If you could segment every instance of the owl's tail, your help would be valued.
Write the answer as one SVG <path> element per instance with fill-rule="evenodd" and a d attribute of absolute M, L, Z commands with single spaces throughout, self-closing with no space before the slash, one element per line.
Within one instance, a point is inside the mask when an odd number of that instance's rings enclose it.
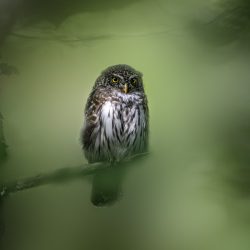
<path fill-rule="evenodd" d="M 106 169 L 102 172 L 98 173 L 93 176 L 93 182 L 92 187 L 91 202 L 96 206 L 103 206 L 112 205 L 119 197 L 121 193 L 121 186 L 122 178 L 123 174 L 120 169 L 113 169 L 111 166 L 111 169 Z"/>

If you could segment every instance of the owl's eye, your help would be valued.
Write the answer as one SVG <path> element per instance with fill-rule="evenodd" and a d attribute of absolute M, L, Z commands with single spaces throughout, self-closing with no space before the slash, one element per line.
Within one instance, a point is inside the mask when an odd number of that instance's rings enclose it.
<path fill-rule="evenodd" d="M 131 81 L 132 84 L 135 85 L 137 84 L 137 79 L 135 78 L 134 77 Z"/>
<path fill-rule="evenodd" d="M 118 83 L 119 81 L 120 80 L 116 77 L 113 77 L 112 79 L 112 83 Z"/>

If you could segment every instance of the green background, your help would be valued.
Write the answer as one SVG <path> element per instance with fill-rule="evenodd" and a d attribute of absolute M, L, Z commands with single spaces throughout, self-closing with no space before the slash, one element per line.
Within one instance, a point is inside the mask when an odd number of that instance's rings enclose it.
<path fill-rule="evenodd" d="M 250 187 L 249 155 L 250 107 L 249 83 L 248 14 L 231 12 L 234 7 L 235 1 L 175 0 L 144 1 L 122 1 L 91 1 L 80 7 L 56 2 L 56 9 L 44 0 L 44 9 L 40 6 L 34 7 L 34 16 L 27 21 L 25 14 L 6 39 L 2 52 L 3 59 L 18 68 L 19 75 L 1 76 L 0 108 L 4 119 L 3 123 L 4 135 L 8 148 L 8 159 L 0 167 L 0 180 L 5 181 L 30 176 L 64 167 L 71 167 L 86 163 L 79 141 L 85 103 L 95 80 L 102 70 L 111 65 L 123 63 L 130 65 L 143 73 L 145 88 L 148 97 L 150 114 L 150 157 L 130 169 L 123 183 L 123 198 L 112 207 L 96 208 L 90 202 L 91 183 L 89 178 L 56 185 L 43 186 L 11 195 L 4 204 L 4 218 L 6 230 L 1 240 L 3 250 L 64 250 L 68 249 L 105 250 L 142 249 L 201 250 L 248 250 L 250 245 L 249 201 Z"/>

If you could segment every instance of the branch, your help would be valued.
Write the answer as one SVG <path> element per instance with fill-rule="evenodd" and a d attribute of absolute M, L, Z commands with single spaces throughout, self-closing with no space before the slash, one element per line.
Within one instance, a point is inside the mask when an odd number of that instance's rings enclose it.
<path fill-rule="evenodd" d="M 56 183 L 60 183 L 80 178 L 94 174 L 98 172 L 103 171 L 110 168 L 111 164 L 107 162 L 99 162 L 97 163 L 89 164 L 85 164 L 81 166 L 63 168 L 47 173 L 43 174 L 39 174 L 35 176 L 22 179 L 8 182 L 0 186 L 0 200 L 5 197 L 12 193 L 14 193 L 28 189 L 44 185 Z M 137 154 L 128 158 L 121 162 L 115 164 L 117 168 L 130 166 L 129 165 L 130 162 L 140 159 L 148 155 L 148 153 L 144 153 L 140 154 Z"/>
<path fill-rule="evenodd" d="M 161 31 L 145 33 L 127 34 L 114 35 L 116 34 L 106 34 L 78 37 L 79 36 L 74 37 L 52 32 L 46 35 L 34 35 L 15 31 L 10 33 L 11 36 L 14 36 L 23 39 L 40 40 L 51 41 L 55 41 L 67 43 L 83 43 L 91 41 L 103 40 L 112 39 L 120 39 L 132 37 L 143 37 L 161 35 L 165 35 L 170 32 L 168 31 L 170 30 L 163 30 Z"/>
<path fill-rule="evenodd" d="M 97 35 L 82 37 L 73 37 L 67 36 L 60 34 L 52 33 L 48 35 L 42 35 L 38 36 L 30 34 L 28 34 L 17 32 L 13 32 L 9 34 L 12 36 L 14 36 L 20 38 L 35 40 L 55 41 L 66 42 L 66 43 L 85 42 L 97 40 L 101 40 L 108 39 L 112 38 L 112 35 Z"/>

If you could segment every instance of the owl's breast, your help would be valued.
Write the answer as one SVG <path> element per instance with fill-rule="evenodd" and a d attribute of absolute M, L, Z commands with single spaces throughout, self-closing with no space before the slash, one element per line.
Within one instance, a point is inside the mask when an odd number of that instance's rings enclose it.
<path fill-rule="evenodd" d="M 95 138 L 95 146 L 96 152 L 100 152 L 105 158 L 110 159 L 119 160 L 133 153 L 142 152 L 145 147 L 146 139 L 146 127 L 147 125 L 146 120 L 146 116 L 144 108 L 141 103 L 125 102 L 120 102 L 109 100 L 104 103 L 99 111 L 98 118 L 99 116 L 98 126 L 94 132 L 98 134 Z"/>

